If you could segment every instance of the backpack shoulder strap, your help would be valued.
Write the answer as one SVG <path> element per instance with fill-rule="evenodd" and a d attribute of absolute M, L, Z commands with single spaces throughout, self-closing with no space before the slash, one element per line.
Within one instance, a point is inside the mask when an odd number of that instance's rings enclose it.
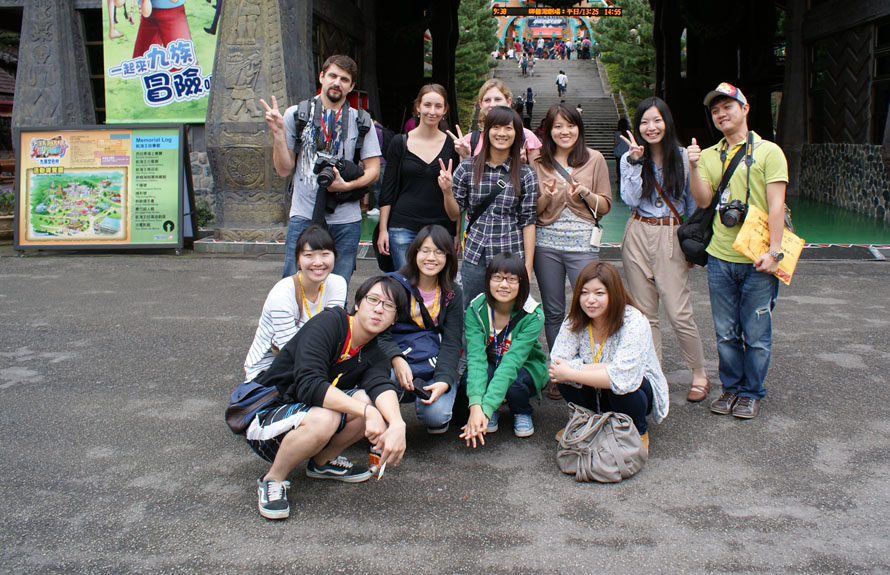
<path fill-rule="evenodd" d="M 297 108 L 294 112 L 295 128 L 295 139 L 293 148 L 297 156 L 299 156 L 302 143 L 302 133 L 306 126 L 310 121 L 311 100 L 306 99 L 300 102 Z"/>
<path fill-rule="evenodd" d="M 354 162 L 358 163 L 360 159 L 360 155 L 366 134 L 368 133 L 373 125 L 371 118 L 367 111 L 361 108 L 357 108 L 357 125 L 358 133 L 354 153 Z"/>
<path fill-rule="evenodd" d="M 384 274 L 395 279 L 406 289 L 419 304 L 422 320 L 426 329 L 435 329 L 436 327 L 423 301 L 423 299 L 418 289 L 410 284 L 408 280 L 404 275 L 397 271 Z"/>
<path fill-rule="evenodd" d="M 470 148 L 471 152 L 470 155 L 473 156 L 481 135 L 479 130 L 471 130 L 471 137 Z"/>

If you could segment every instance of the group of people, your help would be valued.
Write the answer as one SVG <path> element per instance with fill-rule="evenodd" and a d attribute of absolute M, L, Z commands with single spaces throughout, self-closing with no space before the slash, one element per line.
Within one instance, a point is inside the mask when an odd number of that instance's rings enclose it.
<path fill-rule="evenodd" d="M 499 429 L 499 416 L 509 412 L 517 438 L 534 434 L 533 402 L 550 382 L 566 400 L 596 410 L 629 414 L 648 450 L 648 417 L 659 423 L 669 411 L 668 386 L 662 370 L 658 307 L 661 300 L 694 377 L 687 399 L 701 402 L 708 394 L 701 340 L 692 315 L 685 263 L 675 237 L 680 216 L 711 202 L 726 166 L 722 157 L 745 143 L 747 104 L 739 90 L 723 85 L 705 99 L 716 125 L 727 137 L 713 148 L 680 147 L 667 105 L 657 98 L 646 99 L 637 110 L 622 161 L 621 196 L 635 213 L 627 225 L 622 259 L 627 288 L 615 266 L 599 261 L 600 222 L 613 205 L 607 165 L 601 153 L 585 146 L 580 113 L 561 103 L 547 110 L 542 141 L 525 128 L 512 106 L 512 91 L 500 79 L 487 80 L 479 90 L 480 125 L 469 133 L 440 131 L 440 122 L 448 111 L 446 91 L 436 84 L 422 86 L 414 103 L 419 125 L 390 143 L 381 195 L 379 252 L 391 255 L 397 271 L 370 278 L 357 288 L 352 306 L 346 306 L 347 287 L 355 264 L 357 201 L 335 202 L 319 222 L 315 203 L 369 184 L 376 177 L 381 151 L 375 138 L 365 138 L 357 148 L 359 113 L 344 102 L 357 74 L 354 61 L 334 55 L 321 67 L 321 93 L 310 101 L 309 121 L 300 122 L 300 105 L 280 113 L 275 101 L 265 106 L 278 175 L 295 174 L 284 276 L 268 295 L 245 365 L 245 379 L 277 388 L 277 401 L 257 414 L 245 433 L 250 447 L 272 465 L 257 481 L 259 513 L 270 520 L 288 517 L 288 475 L 304 460 L 308 477 L 360 483 L 400 462 L 406 449 L 406 427 L 398 403 L 411 403 L 428 434 L 446 434 L 457 411 L 466 411 L 459 438 L 474 449 Z M 771 252 L 752 264 L 727 253 L 725 243 L 736 230 L 727 228 L 715 234 L 708 269 L 724 392 L 710 410 L 745 417 L 755 416 L 769 357 L 769 312 L 775 302 L 775 257 Z M 720 191 L 722 203 L 743 197 L 771 212 L 783 196 L 779 148 L 757 138 L 747 176 L 738 170 Z M 319 183 L 317 157 L 360 158 L 363 171 L 344 178 L 347 166 L 336 164 L 326 186 Z M 375 465 L 363 466 L 339 455 L 363 437 L 371 442 Z M 536 276 L 542 302 L 530 297 L 532 275 Z M 566 276 L 572 285 L 572 300 L 565 306 Z M 544 331 L 549 357 L 538 339 Z"/>

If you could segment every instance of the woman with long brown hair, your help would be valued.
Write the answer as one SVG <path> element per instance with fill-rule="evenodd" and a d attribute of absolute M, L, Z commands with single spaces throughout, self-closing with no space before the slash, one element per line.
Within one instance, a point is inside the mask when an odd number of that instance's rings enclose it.
<path fill-rule="evenodd" d="M 550 380 L 558 384 L 565 400 L 598 412 L 613 411 L 631 416 L 647 450 L 649 445 L 647 415 L 654 412 L 655 422 L 661 422 L 669 411 L 668 387 L 656 355 L 648 322 L 624 287 L 617 269 L 612 264 L 597 261 L 587 265 L 578 276 L 569 313 L 561 328 L 551 352 Z"/>

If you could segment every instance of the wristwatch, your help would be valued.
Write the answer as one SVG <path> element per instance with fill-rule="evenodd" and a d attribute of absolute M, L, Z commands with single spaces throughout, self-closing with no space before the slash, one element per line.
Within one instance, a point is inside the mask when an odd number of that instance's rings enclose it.
<path fill-rule="evenodd" d="M 770 249 L 767 253 L 772 256 L 774 260 L 778 263 L 782 261 L 784 258 L 784 253 L 781 251 L 775 251 Z"/>

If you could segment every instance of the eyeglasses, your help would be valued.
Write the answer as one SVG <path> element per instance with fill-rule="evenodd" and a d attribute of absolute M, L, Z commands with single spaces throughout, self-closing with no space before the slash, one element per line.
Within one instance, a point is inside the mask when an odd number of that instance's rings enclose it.
<path fill-rule="evenodd" d="M 427 247 L 423 247 L 418 250 L 419 254 L 427 258 L 430 254 L 434 254 L 437 257 L 445 257 L 447 253 L 443 250 L 439 249 L 432 249 Z"/>
<path fill-rule="evenodd" d="M 496 273 L 491 276 L 490 281 L 496 284 L 501 284 L 505 279 L 509 285 L 517 285 L 519 282 L 519 277 L 515 275 L 505 275 Z"/>
<path fill-rule="evenodd" d="M 397 308 L 395 304 L 392 301 L 386 300 L 376 295 L 372 294 L 369 294 L 365 296 L 364 300 L 371 304 L 372 308 L 376 308 L 378 305 L 382 304 L 384 311 L 395 312 Z"/>

